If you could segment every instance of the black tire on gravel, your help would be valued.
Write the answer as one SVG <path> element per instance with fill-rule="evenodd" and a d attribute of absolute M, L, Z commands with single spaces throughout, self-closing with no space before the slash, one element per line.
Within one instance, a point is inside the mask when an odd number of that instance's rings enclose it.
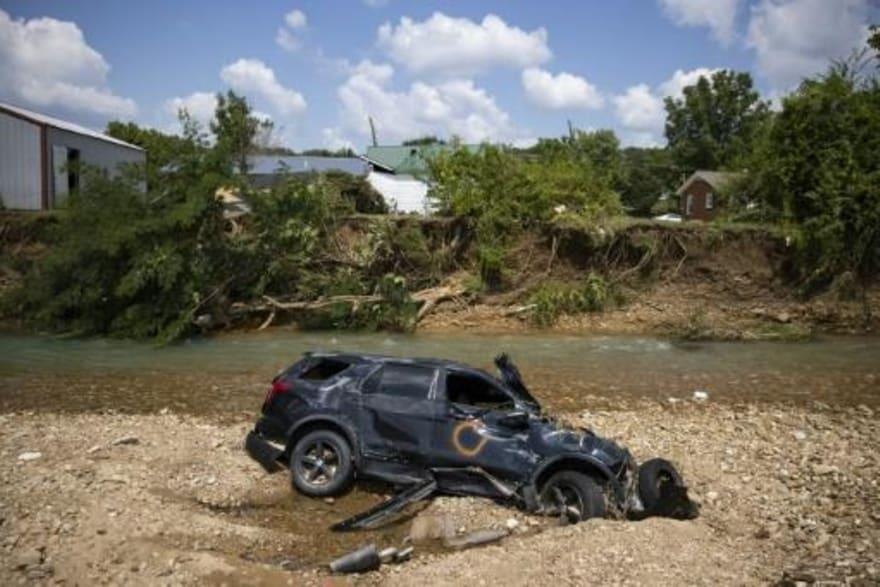
<path fill-rule="evenodd" d="M 540 499 L 543 505 L 550 508 L 573 507 L 577 509 L 580 514 L 580 520 L 605 517 L 606 511 L 606 504 L 604 490 L 593 478 L 586 474 L 575 471 L 565 470 L 553 474 L 544 485 L 541 490 Z M 563 500 L 560 505 L 560 496 Z"/>
<path fill-rule="evenodd" d="M 291 476 L 294 487 L 303 494 L 313 497 L 327 497 L 341 494 L 350 488 L 354 480 L 354 466 L 351 449 L 348 441 L 339 434 L 331 430 L 316 430 L 307 434 L 298 440 L 291 454 L 290 463 Z"/>
<path fill-rule="evenodd" d="M 657 509 L 661 500 L 661 487 L 666 483 L 671 483 L 675 486 L 682 487 L 683 483 L 681 476 L 673 464 L 667 460 L 656 457 L 645 462 L 638 469 L 638 489 L 640 499 L 646 511 L 652 511 Z"/>

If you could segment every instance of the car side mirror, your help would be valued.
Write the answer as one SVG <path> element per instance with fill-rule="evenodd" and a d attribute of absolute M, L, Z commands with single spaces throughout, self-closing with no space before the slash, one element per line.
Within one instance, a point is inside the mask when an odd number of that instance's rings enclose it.
<path fill-rule="evenodd" d="M 517 410 L 507 413 L 498 420 L 499 425 L 513 429 L 522 429 L 528 427 L 529 419 L 529 415 L 526 411 Z"/>

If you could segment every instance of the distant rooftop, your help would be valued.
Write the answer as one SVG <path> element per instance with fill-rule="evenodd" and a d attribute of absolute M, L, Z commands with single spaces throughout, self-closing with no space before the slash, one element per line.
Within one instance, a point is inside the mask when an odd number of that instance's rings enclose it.
<path fill-rule="evenodd" d="M 366 175 L 368 168 L 367 164 L 362 159 L 354 157 L 291 156 L 263 155 L 248 157 L 249 175 L 273 175 L 283 168 L 292 173 L 300 173 L 338 171 L 360 176 Z"/>
<path fill-rule="evenodd" d="M 115 138 L 85 127 L 32 111 L 6 103 L 0 102 L 0 111 L 5 110 L 37 124 L 44 125 L 108 142 L 133 149 L 143 151 L 141 147 L 136 146 Z"/>
<path fill-rule="evenodd" d="M 429 173 L 429 163 L 430 159 L 445 151 L 451 151 L 457 148 L 463 148 L 474 152 L 479 149 L 480 145 L 455 145 L 436 143 L 422 145 L 394 145 L 368 146 L 364 159 L 374 166 L 386 171 L 401 175 L 423 176 Z"/>
<path fill-rule="evenodd" d="M 689 187 L 695 180 L 701 180 L 707 183 L 711 186 L 717 189 L 721 189 L 726 184 L 743 176 L 744 174 L 740 172 L 729 172 L 705 170 L 697 170 L 676 190 L 680 194 Z"/>

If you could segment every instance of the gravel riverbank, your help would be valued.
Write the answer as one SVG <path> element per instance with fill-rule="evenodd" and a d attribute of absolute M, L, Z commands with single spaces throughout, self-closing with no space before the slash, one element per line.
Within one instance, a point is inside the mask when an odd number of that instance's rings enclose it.
<path fill-rule="evenodd" d="M 586 411 L 563 416 L 625 443 L 640 460 L 662 454 L 678 463 L 703 513 L 695 522 L 653 519 L 642 522 L 594 521 L 559 528 L 553 519 L 534 518 L 490 502 L 469 498 L 438 498 L 412 515 L 443 520 L 459 534 L 486 527 L 511 529 L 510 536 L 491 546 L 455 552 L 419 544 L 411 561 L 357 577 L 329 578 L 325 563 L 360 544 L 399 545 L 412 523 L 409 518 L 380 532 L 339 536 L 326 531 L 329 524 L 381 500 L 382 495 L 364 489 L 334 500 L 309 500 L 291 494 L 286 475 L 267 476 L 241 451 L 241 441 L 251 422 L 249 415 L 200 418 L 165 412 L 153 415 L 9 413 L 0 416 L 0 584 L 325 584 L 512 584 L 656 583 L 749 584 L 793 580 L 857 580 L 875 584 L 880 578 L 880 423 L 870 407 L 739 405 L 683 400 L 676 402 L 636 402 L 612 411 Z"/>

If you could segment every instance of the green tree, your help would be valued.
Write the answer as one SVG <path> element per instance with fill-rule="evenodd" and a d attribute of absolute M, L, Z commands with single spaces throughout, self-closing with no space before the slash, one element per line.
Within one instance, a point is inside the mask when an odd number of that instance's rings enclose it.
<path fill-rule="evenodd" d="M 804 81 L 796 92 L 784 99 L 782 109 L 774 121 L 759 158 L 755 158 L 755 194 L 763 202 L 778 209 L 778 213 L 793 229 L 800 256 L 796 273 L 809 292 L 835 282 L 855 285 L 863 294 L 880 269 L 880 81 L 875 77 L 865 76 L 856 56 L 849 62 L 834 65 L 824 76 Z"/>
<path fill-rule="evenodd" d="M 871 31 L 871 35 L 868 41 L 868 46 L 876 52 L 876 58 L 880 61 L 880 25 L 872 25 L 870 29 Z M 880 64 L 877 65 L 880 67 Z"/>
<path fill-rule="evenodd" d="M 717 169 L 735 166 L 736 162 L 749 152 L 755 134 L 766 121 L 769 115 L 769 104 L 761 100 L 748 73 L 723 70 L 715 72 L 709 79 L 702 75 L 695 84 L 684 88 L 683 97 L 678 99 L 666 98 L 665 105 L 667 115 L 665 134 L 675 162 L 687 173 L 700 169 Z"/>
<path fill-rule="evenodd" d="M 175 166 L 182 158 L 194 155 L 202 146 L 190 137 L 165 134 L 155 129 L 141 127 L 132 122 L 110 121 L 107 126 L 105 131 L 107 135 L 143 148 L 146 152 L 146 176 L 148 188 L 156 187 L 161 179 L 162 175 Z"/>
<path fill-rule="evenodd" d="M 241 175 L 246 175 L 248 168 L 247 157 L 259 149 L 258 139 L 272 133 L 273 123 L 267 120 L 261 120 L 252 114 L 252 110 L 245 97 L 240 96 L 229 90 L 225 95 L 217 93 L 217 104 L 214 117 L 210 124 L 210 129 L 215 137 L 215 151 L 218 155 L 227 160 L 235 171 Z"/>
<path fill-rule="evenodd" d="M 664 148 L 644 148 L 630 147 L 622 150 L 622 177 L 620 183 L 621 201 L 631 214 L 638 216 L 647 216 L 652 214 L 652 208 L 662 195 L 673 191 L 679 182 L 681 173 L 673 162 L 670 152 Z"/>

